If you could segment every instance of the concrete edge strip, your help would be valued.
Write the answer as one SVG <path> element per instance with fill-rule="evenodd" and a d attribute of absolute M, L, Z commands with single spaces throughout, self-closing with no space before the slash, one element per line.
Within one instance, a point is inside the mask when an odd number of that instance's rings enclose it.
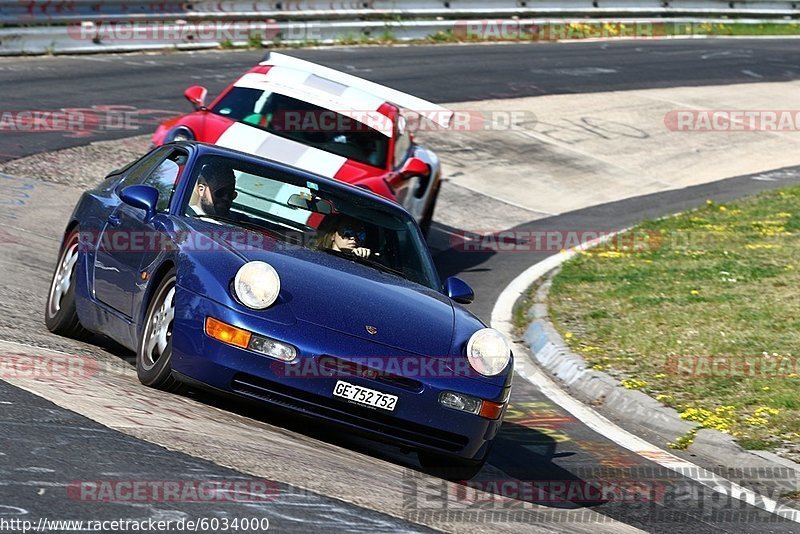
<path fill-rule="evenodd" d="M 755 507 L 793 522 L 800 523 L 800 510 L 760 494 L 660 448 L 625 430 L 580 401 L 572 397 L 558 384 L 543 372 L 539 365 L 544 365 L 552 370 L 558 367 L 566 382 L 576 380 L 581 374 L 597 372 L 588 371 L 577 363 L 581 358 L 567 349 L 563 342 L 551 338 L 555 333 L 542 328 L 529 353 L 526 345 L 523 358 L 515 358 L 515 372 L 536 387 L 552 401 L 566 410 L 591 429 L 636 454 L 724 495 L 728 495 Z M 491 313 L 491 326 L 513 340 L 513 308 L 518 299 L 535 283 L 580 252 L 608 241 L 618 234 L 628 230 L 624 229 L 584 243 L 567 251 L 553 255 L 535 264 L 516 277 L 500 294 Z M 651 398 L 638 391 L 623 390 L 641 397 Z M 616 385 L 617 390 L 623 389 Z"/>

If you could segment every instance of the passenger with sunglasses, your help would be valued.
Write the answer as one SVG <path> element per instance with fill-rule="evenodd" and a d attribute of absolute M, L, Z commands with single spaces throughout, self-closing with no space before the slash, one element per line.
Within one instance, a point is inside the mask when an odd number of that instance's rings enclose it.
<path fill-rule="evenodd" d="M 202 166 L 195 188 L 195 193 L 189 206 L 189 213 L 198 216 L 204 215 L 225 217 L 229 215 L 232 204 L 237 195 L 235 188 L 235 177 L 232 169 L 223 165 L 208 163 Z"/>
<path fill-rule="evenodd" d="M 371 249 L 367 248 L 363 246 L 366 240 L 366 231 L 364 226 L 361 222 L 346 216 L 340 216 L 331 230 L 322 233 L 318 241 L 317 248 L 324 249 L 328 249 L 341 252 L 351 253 L 359 257 L 365 258 L 369 258 L 372 253 Z"/>

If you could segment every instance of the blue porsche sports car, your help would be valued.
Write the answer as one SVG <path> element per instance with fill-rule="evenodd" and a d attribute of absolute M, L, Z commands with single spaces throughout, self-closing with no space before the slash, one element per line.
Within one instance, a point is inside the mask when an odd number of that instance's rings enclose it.
<path fill-rule="evenodd" d="M 471 303 L 473 291 L 456 277 L 440 281 L 418 225 L 403 208 L 368 191 L 244 153 L 194 142 L 179 142 L 158 147 L 83 194 L 67 225 L 47 302 L 46 325 L 54 333 L 77 337 L 88 331 L 104 334 L 136 352 L 137 375 L 144 385 L 174 391 L 190 385 L 225 392 L 333 422 L 370 437 L 417 450 L 422 465 L 434 471 L 447 465 L 458 479 L 479 470 L 502 421 L 510 393 L 513 363 L 506 339 L 456 303 Z"/>

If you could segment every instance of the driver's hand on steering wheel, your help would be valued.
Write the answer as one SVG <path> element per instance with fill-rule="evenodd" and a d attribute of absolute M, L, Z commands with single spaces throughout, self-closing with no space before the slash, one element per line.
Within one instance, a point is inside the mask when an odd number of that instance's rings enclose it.
<path fill-rule="evenodd" d="M 371 254 L 371 249 L 364 247 L 358 247 L 351 250 L 351 252 L 355 255 L 362 258 L 369 258 Z"/>

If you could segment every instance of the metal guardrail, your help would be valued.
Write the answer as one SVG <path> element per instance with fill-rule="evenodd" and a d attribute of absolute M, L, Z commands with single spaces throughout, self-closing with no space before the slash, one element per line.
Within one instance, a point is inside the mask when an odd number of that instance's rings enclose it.
<path fill-rule="evenodd" d="M 130 21 L 118 24 L 89 22 L 78 25 L 0 29 L 0 55 L 120 52 L 172 48 L 179 49 L 217 48 L 221 46 L 249 46 L 307 44 L 358 44 L 373 41 L 437 40 L 436 35 L 446 38 L 457 36 L 480 39 L 565 40 L 580 38 L 623 37 L 647 39 L 659 37 L 658 26 L 671 26 L 676 34 L 688 37 L 696 36 L 704 25 L 720 23 L 718 19 L 674 18 L 670 19 L 594 19 L 580 23 L 563 19 L 526 19 L 387 21 L 309 21 L 287 22 L 235 21 L 196 23 L 165 23 L 149 21 Z M 763 24 L 765 19 L 736 19 L 742 24 Z M 796 24 L 783 19 L 775 19 L 768 22 L 779 24 Z"/>
<path fill-rule="evenodd" d="M 717 0 L 423 0 L 329 0 L 215 1 L 145 3 L 116 0 L 74 0 L 70 1 L 0 0 L 0 55 L 64 53 L 113 52 L 166 48 L 210 48 L 225 45 L 357 43 L 372 39 L 401 41 L 425 39 L 432 35 L 456 32 L 476 19 L 493 20 L 507 32 L 515 25 L 539 26 L 563 24 L 565 19 L 589 19 L 595 24 L 624 22 L 628 24 L 698 24 L 715 22 L 729 17 L 746 24 L 800 22 L 800 2 L 760 0 L 733 2 Z"/>
<path fill-rule="evenodd" d="M 738 1 L 716 0 L 431 0 L 298 0 L 245 1 L 241 0 L 218 1 L 200 0 L 193 2 L 160 1 L 84 0 L 59 1 L 45 0 L 0 0 L 0 25 L 60 24 L 72 22 L 110 20 L 160 20 L 221 18 L 235 20 L 271 19 L 280 20 L 322 20 L 352 18 L 397 18 L 493 16 L 506 17 L 515 15 L 528 17 L 563 16 L 638 16 L 642 17 L 665 16 L 765 16 L 769 17 L 800 16 L 800 3 L 793 1 L 756 0 Z"/>

